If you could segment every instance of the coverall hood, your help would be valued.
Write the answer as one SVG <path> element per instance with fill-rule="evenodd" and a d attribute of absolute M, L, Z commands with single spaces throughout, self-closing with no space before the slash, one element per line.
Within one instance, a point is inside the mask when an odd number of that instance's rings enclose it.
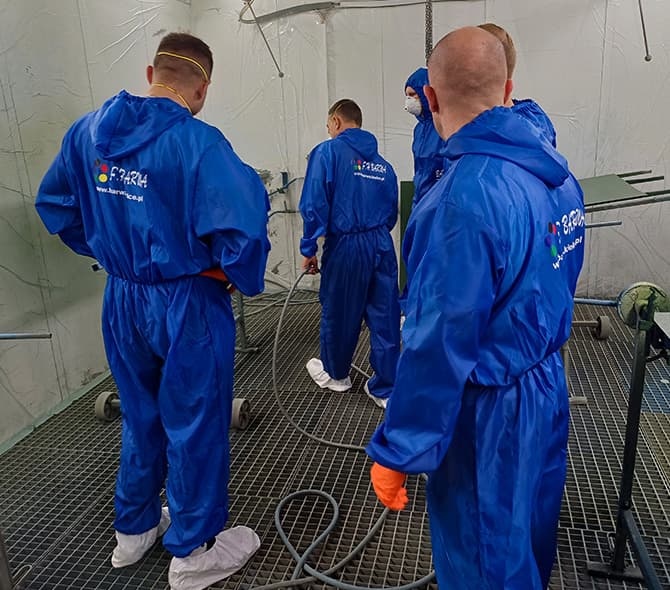
<path fill-rule="evenodd" d="M 432 123 L 432 117 L 429 105 L 423 89 L 424 86 L 429 84 L 427 68 L 423 67 L 416 70 L 408 79 L 404 88 L 405 89 L 409 86 L 416 92 L 421 102 L 422 108 L 422 113 L 416 117 L 420 121 L 428 121 Z"/>
<path fill-rule="evenodd" d="M 343 141 L 350 147 L 364 158 L 371 159 L 377 155 L 378 145 L 376 138 L 372 133 L 358 128 L 350 128 L 342 132 L 336 139 Z"/>
<path fill-rule="evenodd" d="M 515 100 L 512 109 L 514 112 L 526 118 L 543 132 L 546 139 L 556 148 L 556 132 L 552 121 L 538 103 L 531 99 Z"/>
<path fill-rule="evenodd" d="M 106 158 L 113 159 L 122 158 L 135 153 L 150 143 L 167 129 L 179 121 L 192 116 L 187 110 L 169 99 L 155 98 L 149 99 L 132 95 L 122 90 L 120 93 L 108 99 L 96 113 L 91 124 L 90 131 L 95 148 Z"/>
<path fill-rule="evenodd" d="M 519 115 L 510 116 L 510 111 L 504 107 L 497 107 L 483 113 L 448 139 L 442 154 L 451 161 L 465 154 L 488 155 L 514 162 L 543 181 L 548 186 L 554 188 L 561 186 L 569 176 L 568 164 L 565 158 L 552 147 L 541 130 Z"/>

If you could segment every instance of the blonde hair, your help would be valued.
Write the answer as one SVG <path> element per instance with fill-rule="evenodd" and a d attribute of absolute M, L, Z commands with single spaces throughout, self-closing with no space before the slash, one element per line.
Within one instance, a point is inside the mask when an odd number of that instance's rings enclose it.
<path fill-rule="evenodd" d="M 508 79 L 512 79 L 516 64 L 516 50 L 512 39 L 508 32 L 503 28 L 493 23 L 485 23 L 477 26 L 482 29 L 492 34 L 499 39 L 503 46 L 507 65 L 508 75 Z"/>

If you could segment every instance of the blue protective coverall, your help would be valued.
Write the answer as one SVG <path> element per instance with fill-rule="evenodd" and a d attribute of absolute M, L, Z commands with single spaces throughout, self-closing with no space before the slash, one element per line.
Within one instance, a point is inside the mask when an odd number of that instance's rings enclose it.
<path fill-rule="evenodd" d="M 102 315 L 102 328 L 109 365 L 118 387 L 122 406 L 122 445 L 115 500 L 115 529 L 126 534 L 139 534 L 156 526 L 160 518 L 160 492 L 165 482 L 172 523 L 164 537 L 164 546 L 176 557 L 183 557 L 221 531 L 228 519 L 229 429 L 232 402 L 235 325 L 229 294 L 222 282 L 197 275 L 208 269 L 220 266 L 233 284 L 246 295 L 261 293 L 269 243 L 267 235 L 268 198 L 258 174 L 240 160 L 219 130 L 192 117 L 187 110 L 169 99 L 135 97 L 122 90 L 98 110 L 82 117 L 67 131 L 61 150 L 42 181 L 35 204 L 48 232 L 59 235 L 74 252 L 96 258 L 108 272 Z"/>
<path fill-rule="evenodd" d="M 415 190 L 413 200 L 414 206 L 436 182 L 442 175 L 444 171 L 444 156 L 440 153 L 445 143 L 435 129 L 429 105 L 423 90 L 424 86 L 428 84 L 428 73 L 426 68 L 420 68 L 409 77 L 405 86 L 414 89 L 420 99 L 422 107 L 422 113 L 416 117 L 418 121 L 414 129 L 412 148 L 414 159 L 414 184 Z"/>
<path fill-rule="evenodd" d="M 552 121 L 542 108 L 534 100 L 530 99 L 517 100 L 513 99 L 512 111 L 520 115 L 528 120 L 538 128 L 553 147 L 556 147 L 556 132 Z"/>
<path fill-rule="evenodd" d="M 403 473 L 428 473 L 427 494 L 435 566 L 440 590 L 531 590 L 547 587 L 555 553 L 557 528 L 566 470 L 569 403 L 567 388 L 559 350 L 570 334 L 574 291 L 583 260 L 584 225 L 583 195 L 564 158 L 550 146 L 538 129 L 509 109 L 501 107 L 486 111 L 447 140 L 445 151 L 451 162 L 446 174 L 412 212 L 403 249 L 408 275 L 407 314 L 395 386 L 383 421 L 366 450 L 374 461 Z"/>
<path fill-rule="evenodd" d="M 304 256 L 311 257 L 317 253 L 317 238 L 325 236 L 321 268 L 320 302 L 322 306 L 321 329 L 321 359 L 328 374 L 335 379 L 347 378 L 360 333 L 361 321 L 365 320 L 369 328 L 371 349 L 370 362 L 375 374 L 368 385 L 371 393 L 380 398 L 387 398 L 392 390 L 399 351 L 399 317 L 397 260 L 390 232 L 397 222 L 398 210 L 398 191 L 397 178 L 392 166 L 378 154 L 376 138 L 364 129 L 352 128 L 344 131 L 334 139 L 319 144 L 310 155 L 300 206 L 305 228 L 299 249 Z"/>
<path fill-rule="evenodd" d="M 526 119 L 540 130 L 545 139 L 551 143 L 553 147 L 556 147 L 556 132 L 552 122 L 549 117 L 541 107 L 533 99 L 525 99 L 521 100 L 513 99 L 512 111 Z M 444 141 L 440 147 L 440 155 L 443 163 L 442 165 L 445 170 L 449 167 L 449 161 L 444 159 L 446 153 L 444 149 L 445 144 Z M 407 285 L 405 285 L 400 298 L 401 311 L 404 313 L 407 294 Z M 415 193 L 413 204 L 415 204 L 418 200 Z"/>

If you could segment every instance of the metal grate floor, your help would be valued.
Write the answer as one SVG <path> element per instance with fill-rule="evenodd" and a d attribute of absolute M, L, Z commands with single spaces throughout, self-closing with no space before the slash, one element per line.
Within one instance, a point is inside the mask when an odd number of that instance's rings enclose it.
<path fill-rule="evenodd" d="M 93 404 L 98 392 L 115 387 L 110 378 L 0 457 L 0 528 L 4 532 L 14 571 L 29 569 L 20 586 L 23 590 L 166 589 L 169 557 L 158 543 L 138 565 L 114 571 L 108 563 L 113 545 L 113 493 L 120 438 L 120 423 L 103 424 L 94 419 Z M 369 484 L 367 457 L 354 451 L 327 449 L 307 441 L 286 423 L 277 410 L 271 391 L 271 352 L 279 307 L 267 307 L 274 299 L 266 297 L 246 303 L 249 343 L 262 349 L 259 354 L 238 354 L 236 372 L 236 395 L 251 401 L 255 420 L 247 431 L 231 433 L 231 525 L 246 524 L 255 528 L 262 540 L 262 547 L 245 569 L 223 583 L 222 588 L 243 590 L 289 578 L 295 566 L 274 529 L 273 514 L 278 501 L 290 492 L 312 487 L 331 493 L 341 505 L 340 523 L 326 543 L 312 555 L 311 563 L 324 570 L 347 555 L 383 512 Z M 613 528 L 624 435 L 631 335 L 613 316 L 614 333 L 608 342 L 594 341 L 586 330 L 576 330 L 571 342 L 573 366 L 571 385 L 574 395 L 586 395 L 589 405 L 572 407 L 568 478 L 559 532 L 559 552 L 550 589 L 638 589 L 639 585 L 592 580 L 585 572 L 586 561 L 606 558 Z M 363 377 L 352 371 L 353 389 L 349 394 L 326 394 L 313 385 L 304 368 L 305 361 L 318 354 L 319 304 L 292 305 L 286 319 L 278 365 L 284 404 L 302 427 L 338 441 L 364 445 L 383 414 L 363 393 Z M 647 399 L 642 420 L 634 496 L 637 520 L 661 579 L 670 587 L 670 369 L 657 364 L 648 373 Z M 406 583 L 425 575 L 432 567 L 430 537 L 422 484 L 415 477 L 410 484 L 411 509 L 389 517 L 377 537 L 339 575 L 350 583 L 380 587 Z M 284 512 L 283 523 L 294 546 L 303 551 L 330 521 L 331 510 L 323 501 L 310 498 L 293 501 Z M 367 337 L 364 331 L 354 363 L 369 371 Z M 603 310 L 577 309 L 578 318 L 589 318 Z M 313 301 L 312 292 L 300 296 Z"/>

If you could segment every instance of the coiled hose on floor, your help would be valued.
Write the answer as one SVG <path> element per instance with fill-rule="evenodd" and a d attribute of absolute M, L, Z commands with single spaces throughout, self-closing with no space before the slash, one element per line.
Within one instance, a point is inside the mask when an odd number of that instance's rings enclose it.
<path fill-rule="evenodd" d="M 339 516 L 339 506 L 336 500 L 329 494 L 320 490 L 301 490 L 290 494 L 279 502 L 274 515 L 275 525 L 281 539 L 296 562 L 296 566 L 290 580 L 254 587 L 253 590 L 272 590 L 300 586 L 318 581 L 343 590 L 412 590 L 426 585 L 435 579 L 434 571 L 420 579 L 408 584 L 383 588 L 373 588 L 345 583 L 330 576 L 352 561 L 367 545 L 382 527 L 390 511 L 387 507 L 367 534 L 345 558 L 324 572 L 320 572 L 308 565 L 307 560 L 312 553 L 328 536 L 336 527 Z M 316 496 L 326 500 L 330 504 L 333 513 L 329 525 L 301 555 L 292 544 L 282 526 L 281 517 L 284 507 L 294 500 L 308 496 Z M 272 353 L 272 383 L 274 396 L 282 414 L 291 425 L 304 436 L 322 445 L 342 449 L 364 452 L 366 447 L 350 444 L 340 443 L 322 438 L 307 431 L 297 424 L 282 403 L 278 385 L 277 372 L 277 360 L 282 326 L 286 312 L 291 304 L 291 300 L 300 282 L 309 271 L 304 271 L 296 280 L 286 296 L 278 321 Z M 356 371 L 367 377 L 366 373 L 356 366 L 351 365 Z M 310 575 L 300 577 L 303 571 Z"/>

